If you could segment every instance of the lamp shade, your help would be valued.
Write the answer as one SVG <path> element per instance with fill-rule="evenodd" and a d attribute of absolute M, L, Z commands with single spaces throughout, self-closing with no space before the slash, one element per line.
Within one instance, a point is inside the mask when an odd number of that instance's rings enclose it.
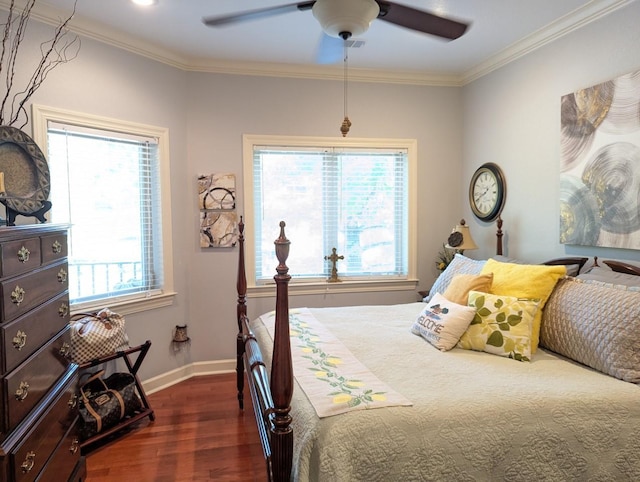
<path fill-rule="evenodd" d="M 312 8 L 312 13 L 319 22 L 324 32 L 329 36 L 342 38 L 341 33 L 346 32 L 353 36 L 361 35 L 369 28 L 370 24 L 379 14 L 379 6 L 375 0 L 317 0 Z"/>
<path fill-rule="evenodd" d="M 478 247 L 471 236 L 469 226 L 467 226 L 464 219 L 462 219 L 459 224 L 454 227 L 447 241 L 446 248 L 453 249 L 460 251 L 477 249 Z"/>

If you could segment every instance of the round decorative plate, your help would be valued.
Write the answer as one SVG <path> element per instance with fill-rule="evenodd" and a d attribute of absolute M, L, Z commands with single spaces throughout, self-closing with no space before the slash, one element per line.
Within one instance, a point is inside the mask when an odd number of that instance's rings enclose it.
<path fill-rule="evenodd" d="M 29 216 L 41 209 L 44 202 L 48 199 L 50 191 L 50 176 L 48 164 L 43 153 L 33 140 L 21 130 L 10 126 L 0 126 L 0 170 L 4 175 L 5 192 L 0 195 L 0 202 L 20 214 Z"/>

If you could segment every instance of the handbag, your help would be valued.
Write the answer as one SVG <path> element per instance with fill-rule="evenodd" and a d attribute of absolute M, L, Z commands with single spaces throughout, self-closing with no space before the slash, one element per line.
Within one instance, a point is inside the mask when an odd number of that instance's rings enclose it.
<path fill-rule="evenodd" d="M 71 360 L 80 365 L 93 360 L 116 353 L 129 347 L 129 341 L 125 331 L 125 320 L 123 316 L 106 308 L 94 313 L 83 313 L 75 314 L 70 321 L 71 329 Z"/>
<path fill-rule="evenodd" d="M 80 386 L 79 416 L 79 426 L 78 431 L 81 439 L 85 440 L 103 431 L 116 425 L 125 417 L 133 415 L 142 409 L 142 403 L 136 392 L 135 379 L 131 373 L 115 373 L 103 380 L 104 369 L 100 371 L 92 375 Z"/>

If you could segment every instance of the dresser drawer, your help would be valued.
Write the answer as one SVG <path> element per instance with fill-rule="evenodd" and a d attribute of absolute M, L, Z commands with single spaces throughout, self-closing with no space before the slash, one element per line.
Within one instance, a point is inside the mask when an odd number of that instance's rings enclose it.
<path fill-rule="evenodd" d="M 67 325 L 58 335 L 5 377 L 3 400 L 5 404 L 4 410 L 7 425 L 2 432 L 13 430 L 18 424 L 52 387 L 69 366 L 70 338 L 69 326 Z"/>
<path fill-rule="evenodd" d="M 3 350 L 1 355 L 5 358 L 0 365 L 4 368 L 3 373 L 11 371 L 47 341 L 67 325 L 70 319 L 69 299 L 68 293 L 64 292 L 52 300 L 40 306 L 0 328 Z"/>
<path fill-rule="evenodd" d="M 41 237 L 41 248 L 42 264 L 45 264 L 66 258 L 68 253 L 67 244 L 67 233 L 59 233 L 56 234 Z"/>
<path fill-rule="evenodd" d="M 1 282 L 2 300 L 2 321 L 9 321 L 25 313 L 39 304 L 44 302 L 65 291 L 68 287 L 68 267 L 65 261 L 16 277 Z"/>
<path fill-rule="evenodd" d="M 66 481 L 73 473 L 81 457 L 80 443 L 77 433 L 77 417 L 76 420 L 68 430 L 65 436 L 54 451 L 48 462 L 36 479 L 37 482 L 55 482 Z"/>
<path fill-rule="evenodd" d="M 1 277 L 7 277 L 12 276 L 29 271 L 41 265 L 41 241 L 39 237 L 35 237 L 13 241 L 8 241 L 0 245 L 1 252 L 0 258 Z"/>
<path fill-rule="evenodd" d="M 14 450 L 11 454 L 15 482 L 29 482 L 34 481 L 48 461 L 64 437 L 69 434 L 69 430 L 77 418 L 77 366 L 73 365 L 73 375 L 67 379 L 65 383 L 57 386 L 51 401 L 46 412 L 37 420 L 24 439 Z M 58 481 L 65 481 L 71 473 L 71 468 L 68 474 L 59 474 Z"/>

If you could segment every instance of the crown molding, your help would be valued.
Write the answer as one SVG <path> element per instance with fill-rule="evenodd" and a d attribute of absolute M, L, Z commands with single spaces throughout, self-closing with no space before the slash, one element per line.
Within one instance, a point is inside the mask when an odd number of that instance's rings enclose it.
<path fill-rule="evenodd" d="M 234 61 L 203 60 L 190 62 L 186 70 L 202 72 L 243 75 L 315 79 L 344 81 L 344 72 L 341 66 L 329 66 L 299 65 L 279 63 L 241 62 Z M 461 77 L 454 74 L 446 74 L 415 71 L 383 70 L 366 69 L 349 67 L 349 81 L 377 83 L 440 86 L 462 86 Z"/>
<path fill-rule="evenodd" d="M 496 54 L 464 73 L 461 77 L 461 83 L 465 85 L 486 75 L 552 42 L 597 20 L 606 16 L 614 11 L 632 3 L 637 0 L 594 0 L 585 5 L 556 20 L 544 28 L 537 31 Z"/>
<path fill-rule="evenodd" d="M 351 81 L 397 84 L 459 87 L 474 81 L 498 69 L 559 38 L 605 16 L 637 0 L 593 0 L 536 32 L 483 61 L 464 73 L 438 73 L 419 71 L 400 71 L 350 68 L 349 77 Z M 162 63 L 182 70 L 225 74 L 332 80 L 342 80 L 344 74 L 341 68 L 333 66 L 281 64 L 276 63 L 242 62 L 208 59 L 189 58 L 167 50 L 128 34 L 109 28 L 87 19 L 74 18 L 70 23 L 70 30 L 77 34 Z M 36 4 L 31 15 L 33 19 L 51 25 L 58 26 L 64 13 L 45 4 Z M 10 0 L 0 0 L 0 9 L 9 10 Z M 16 3 L 25 3 L 20 0 Z"/>

